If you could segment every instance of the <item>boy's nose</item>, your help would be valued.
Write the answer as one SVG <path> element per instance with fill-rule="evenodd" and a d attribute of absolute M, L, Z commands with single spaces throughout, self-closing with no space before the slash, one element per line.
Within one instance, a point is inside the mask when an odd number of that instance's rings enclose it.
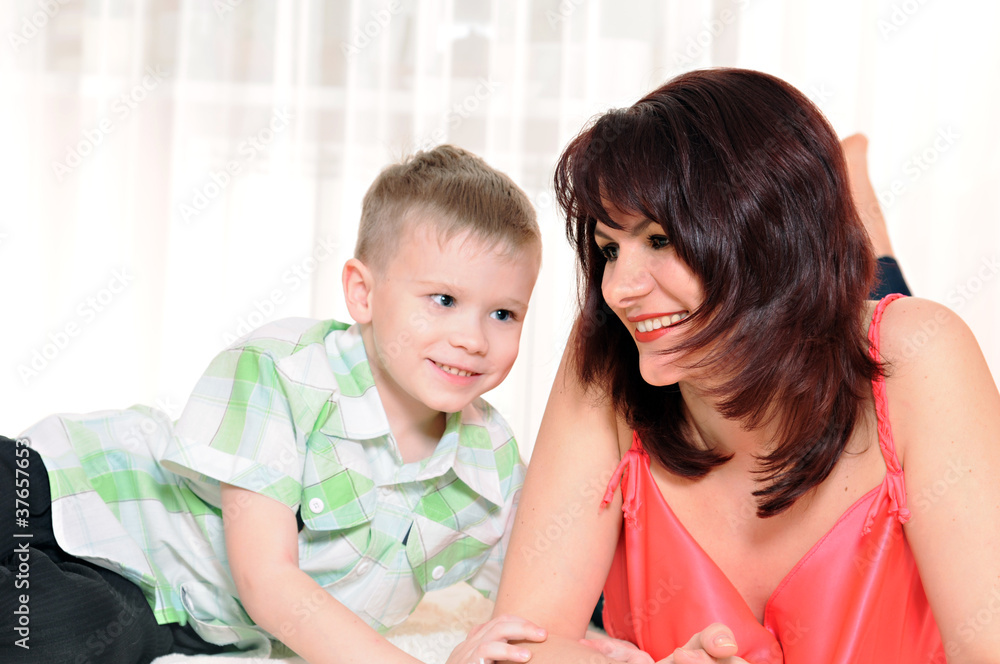
<path fill-rule="evenodd" d="M 471 354 L 485 354 L 488 349 L 488 343 L 482 325 L 478 322 L 464 320 L 459 322 L 452 330 L 450 337 L 450 341 L 453 346 L 459 347 L 464 349 Z"/>

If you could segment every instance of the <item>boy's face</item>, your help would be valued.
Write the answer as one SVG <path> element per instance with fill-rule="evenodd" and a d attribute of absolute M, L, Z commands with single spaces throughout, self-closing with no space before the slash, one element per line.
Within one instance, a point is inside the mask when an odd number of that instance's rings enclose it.
<path fill-rule="evenodd" d="M 509 253 L 506 247 L 493 247 L 465 232 L 445 242 L 433 224 L 414 221 L 403 236 L 385 268 L 374 272 L 370 298 L 371 321 L 364 338 L 376 384 L 387 413 L 406 414 L 415 419 L 460 411 L 476 398 L 501 383 L 510 370 L 517 355 L 522 325 L 540 266 L 540 247 L 533 246 Z"/>

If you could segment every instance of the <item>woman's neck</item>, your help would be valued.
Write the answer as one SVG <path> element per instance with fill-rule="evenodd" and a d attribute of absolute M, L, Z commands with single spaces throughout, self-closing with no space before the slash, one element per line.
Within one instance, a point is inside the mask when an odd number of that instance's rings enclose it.
<path fill-rule="evenodd" d="M 753 429 L 747 429 L 743 421 L 731 419 L 724 416 L 719 407 L 720 398 L 711 396 L 692 384 L 681 382 L 679 386 L 684 403 L 686 413 L 698 443 L 721 454 L 734 456 L 756 464 L 756 459 L 769 453 L 773 448 L 776 437 L 776 425 L 770 422 Z"/>

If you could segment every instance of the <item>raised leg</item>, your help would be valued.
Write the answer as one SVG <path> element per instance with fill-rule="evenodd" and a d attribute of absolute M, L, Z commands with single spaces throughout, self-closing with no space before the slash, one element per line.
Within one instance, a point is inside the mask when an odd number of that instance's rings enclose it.
<path fill-rule="evenodd" d="M 875 191 L 869 177 L 867 157 L 868 139 L 862 134 L 854 134 L 845 138 L 841 142 L 847 163 L 851 192 L 862 220 L 870 236 L 876 256 L 894 256 L 884 216 Z"/>

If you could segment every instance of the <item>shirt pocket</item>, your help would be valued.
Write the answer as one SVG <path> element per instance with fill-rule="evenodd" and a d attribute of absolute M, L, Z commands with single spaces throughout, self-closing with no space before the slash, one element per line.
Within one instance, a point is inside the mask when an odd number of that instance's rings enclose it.
<path fill-rule="evenodd" d="M 415 579 L 424 592 L 447 587 L 468 579 L 485 563 L 492 548 L 502 535 L 502 526 L 499 533 L 494 533 L 492 528 L 481 528 L 475 537 L 463 530 L 457 530 L 419 514 L 414 514 L 412 527 L 406 548 L 406 553 Z"/>
<path fill-rule="evenodd" d="M 305 525 L 311 529 L 328 531 L 354 528 L 373 519 L 377 504 L 377 493 L 372 470 L 364 454 L 361 444 L 356 441 L 338 437 L 327 431 L 328 424 L 309 435 L 306 442 L 307 449 L 303 472 L 300 514 Z"/>
<path fill-rule="evenodd" d="M 373 486 L 371 490 L 349 500 L 346 496 L 354 489 L 343 486 L 350 483 L 350 478 L 343 473 L 316 485 L 304 488 L 300 509 L 304 530 L 299 533 L 299 548 L 300 566 L 323 585 L 346 575 L 373 547 L 372 521 L 374 517 L 377 496 Z"/>

